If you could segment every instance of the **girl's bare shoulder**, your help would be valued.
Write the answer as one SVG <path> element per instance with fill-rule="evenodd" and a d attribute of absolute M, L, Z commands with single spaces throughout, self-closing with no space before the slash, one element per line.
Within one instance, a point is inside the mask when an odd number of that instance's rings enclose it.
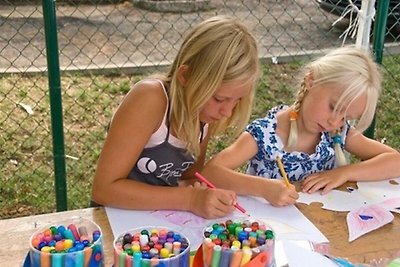
<path fill-rule="evenodd" d="M 127 95 L 126 100 L 130 102 L 131 101 L 142 104 L 144 108 L 144 106 L 153 106 L 153 108 L 158 106 L 165 107 L 167 103 L 166 93 L 160 81 L 158 80 L 153 80 L 147 79 L 149 80 L 142 80 L 133 85 L 132 89 L 130 91 Z"/>

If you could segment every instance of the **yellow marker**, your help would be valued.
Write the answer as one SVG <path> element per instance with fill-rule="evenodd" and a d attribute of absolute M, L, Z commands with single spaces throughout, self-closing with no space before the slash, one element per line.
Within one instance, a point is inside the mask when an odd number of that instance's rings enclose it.
<path fill-rule="evenodd" d="M 235 240 L 233 241 L 231 246 L 234 247 L 236 247 L 240 249 L 241 247 L 241 242 L 239 240 Z"/>
<path fill-rule="evenodd" d="M 162 248 L 160 251 L 160 257 L 163 258 L 168 258 L 170 253 L 168 249 L 166 248 Z"/>
<path fill-rule="evenodd" d="M 285 183 L 288 188 L 290 186 L 290 182 L 289 181 L 285 170 L 281 160 L 279 156 L 276 156 L 276 160 L 280 170 L 281 174 L 283 177 Z"/>
<path fill-rule="evenodd" d="M 250 262 L 252 256 L 252 252 L 250 248 L 246 248 L 242 249 L 243 253 L 240 266 L 242 266 L 248 263 L 249 262 Z"/>

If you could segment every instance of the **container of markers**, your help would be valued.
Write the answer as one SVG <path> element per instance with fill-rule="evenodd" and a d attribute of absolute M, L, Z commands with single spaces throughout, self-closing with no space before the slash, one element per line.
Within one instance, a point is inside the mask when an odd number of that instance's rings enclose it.
<path fill-rule="evenodd" d="M 83 267 L 91 266 L 96 267 L 100 267 L 104 266 L 104 257 L 102 241 L 102 233 L 100 227 L 92 221 L 78 217 L 69 220 L 47 225 L 39 229 L 31 236 L 30 241 L 29 261 L 31 267 L 62 267 L 66 266 Z"/>
<path fill-rule="evenodd" d="M 261 267 L 270 267 L 275 266 L 274 250 L 275 242 L 275 234 L 271 227 L 261 222 L 247 219 L 241 220 L 229 220 L 222 222 L 217 222 L 204 229 L 203 234 L 204 238 L 202 248 L 203 267 L 237 267 L 241 266 L 246 267 L 254 266 Z"/>
<path fill-rule="evenodd" d="M 177 231 L 163 227 L 142 227 L 126 231 L 115 238 L 113 243 L 114 249 L 114 267 L 145 267 L 149 266 L 160 267 L 190 267 L 190 245 L 189 240 Z"/>

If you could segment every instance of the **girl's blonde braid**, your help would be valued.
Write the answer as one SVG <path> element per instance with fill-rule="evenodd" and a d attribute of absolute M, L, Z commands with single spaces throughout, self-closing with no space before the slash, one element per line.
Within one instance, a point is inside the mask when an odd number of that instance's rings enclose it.
<path fill-rule="evenodd" d="M 287 142 L 287 148 L 289 149 L 293 149 L 293 147 L 297 144 L 298 140 L 298 136 L 297 119 L 301 104 L 307 92 L 307 89 L 305 85 L 305 81 L 304 80 L 301 84 L 301 89 L 298 91 L 296 99 L 293 105 L 293 109 L 290 113 L 290 125 L 289 134 Z"/>
<path fill-rule="evenodd" d="M 343 150 L 341 147 L 342 143 L 342 138 L 340 134 L 341 130 L 339 129 L 340 130 L 336 130 L 336 131 L 332 138 L 333 140 L 335 155 L 336 162 L 336 166 L 342 166 L 347 165 L 347 160 Z"/>

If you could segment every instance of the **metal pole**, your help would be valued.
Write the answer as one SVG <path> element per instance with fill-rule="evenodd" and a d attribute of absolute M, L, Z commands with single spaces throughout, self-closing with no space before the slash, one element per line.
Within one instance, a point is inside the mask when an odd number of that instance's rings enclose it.
<path fill-rule="evenodd" d="M 389 0 L 381 0 L 377 1 L 377 5 L 378 3 L 377 9 L 374 27 L 373 40 L 373 52 L 375 57 L 375 61 L 380 64 L 382 64 L 385 38 L 387 19 L 389 7 Z M 375 123 L 375 116 L 371 124 L 368 128 L 364 133 L 367 137 L 372 138 L 374 137 L 374 132 L 376 121 Z"/>
<path fill-rule="evenodd" d="M 358 20 L 357 36 L 356 41 L 356 46 L 361 48 L 367 50 L 369 49 L 370 39 L 371 25 L 372 17 L 374 13 L 375 9 L 374 4 L 375 4 L 375 0 L 363 0 L 361 4 L 361 9 L 362 10 L 358 11 L 362 13 L 358 15 L 359 22 Z"/>
<path fill-rule="evenodd" d="M 388 12 L 389 8 L 389 0 L 381 0 L 377 1 L 378 4 L 376 16 L 374 28 L 373 39 L 373 50 L 375 57 L 375 61 L 380 64 L 382 64 L 384 46 L 386 29 Z"/>
<path fill-rule="evenodd" d="M 67 205 L 65 161 L 64 143 L 63 124 L 62 101 L 60 77 L 59 58 L 58 49 L 57 30 L 55 6 L 55 0 L 44 0 L 42 1 L 44 21 L 46 45 L 48 75 L 50 99 L 51 119 L 53 143 L 54 170 L 55 176 L 55 186 L 57 211 L 62 211 L 67 210 Z"/>

